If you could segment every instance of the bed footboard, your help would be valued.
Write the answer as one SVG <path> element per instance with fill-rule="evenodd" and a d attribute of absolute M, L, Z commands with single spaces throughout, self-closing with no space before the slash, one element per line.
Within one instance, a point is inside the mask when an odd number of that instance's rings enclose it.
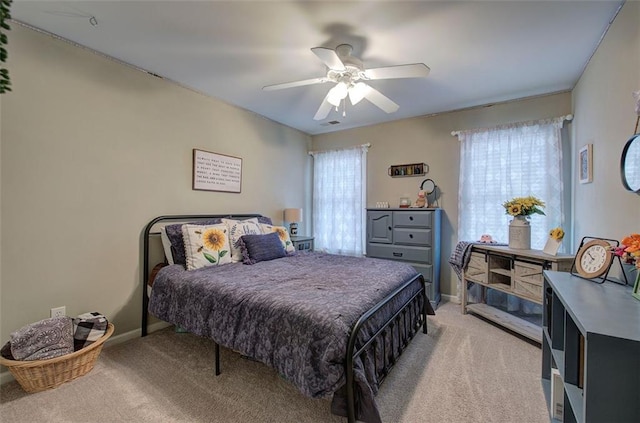
<path fill-rule="evenodd" d="M 354 366 L 358 358 L 365 360 L 370 353 L 373 361 L 377 380 L 381 383 L 387 376 L 399 357 L 422 325 L 423 333 L 427 334 L 427 304 L 426 285 L 423 276 L 419 274 L 399 287 L 376 305 L 360 317 L 358 321 L 353 325 L 348 342 L 345 363 L 347 406 L 347 417 L 349 423 L 355 423 L 356 419 Z M 421 289 L 410 297 L 395 314 L 391 315 L 369 339 L 363 343 L 359 339 L 360 332 L 366 324 L 378 311 L 395 298 L 417 280 L 421 283 Z"/>

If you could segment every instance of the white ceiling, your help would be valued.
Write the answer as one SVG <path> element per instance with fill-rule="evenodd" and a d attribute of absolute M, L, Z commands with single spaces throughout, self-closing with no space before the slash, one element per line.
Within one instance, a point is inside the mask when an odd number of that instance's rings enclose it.
<path fill-rule="evenodd" d="M 621 4 L 620 0 L 596 1 L 363 1 L 359 2 L 295 1 L 49 1 L 14 0 L 10 11 L 13 19 L 62 37 L 229 103 L 310 134 L 317 134 L 572 89 Z M 332 83 L 263 92 L 262 86 L 325 76 L 327 68 L 309 49 L 319 46 L 334 48 L 343 42 L 354 46 L 353 54 L 363 60 L 365 68 L 424 62 L 432 70 L 426 78 L 381 80 L 368 83 L 401 106 L 396 113 L 386 114 L 366 100 L 352 107 L 348 103 L 346 118 L 333 110 L 323 122 L 312 119 Z M 327 121 L 340 121 L 330 126 Z"/>

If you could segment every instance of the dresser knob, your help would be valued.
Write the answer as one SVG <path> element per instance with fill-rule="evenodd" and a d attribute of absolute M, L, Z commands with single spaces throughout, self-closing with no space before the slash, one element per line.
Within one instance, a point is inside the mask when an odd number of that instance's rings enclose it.
<path fill-rule="evenodd" d="M 413 239 L 413 234 L 409 234 L 409 238 Z"/>
<path fill-rule="evenodd" d="M 412 221 L 413 221 L 413 216 L 409 216 L 409 220 Z"/>
<path fill-rule="evenodd" d="M 391 225 L 390 227 L 389 225 L 388 230 L 391 231 L 392 229 Z"/>

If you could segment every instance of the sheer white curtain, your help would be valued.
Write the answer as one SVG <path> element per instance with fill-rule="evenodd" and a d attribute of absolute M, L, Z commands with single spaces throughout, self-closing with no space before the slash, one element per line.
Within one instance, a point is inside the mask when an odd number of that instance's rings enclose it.
<path fill-rule="evenodd" d="M 357 147 L 339 150 L 311 152 L 314 159 L 313 190 L 313 206 L 314 248 L 331 253 L 346 255 L 362 255 L 364 250 L 365 235 L 366 175 L 366 160 L 368 145 L 363 145 Z"/>
<path fill-rule="evenodd" d="M 531 249 L 543 249 L 548 237 L 549 230 L 564 224 L 563 198 L 562 142 L 561 131 L 565 117 L 505 125 L 494 128 L 462 131 L 458 134 L 461 145 L 461 162 L 460 167 L 458 241 L 478 241 L 482 234 L 490 234 L 496 241 L 508 243 L 508 224 L 512 217 L 506 214 L 502 204 L 514 197 L 534 196 L 545 202 L 545 216 L 535 214 L 531 216 Z"/>

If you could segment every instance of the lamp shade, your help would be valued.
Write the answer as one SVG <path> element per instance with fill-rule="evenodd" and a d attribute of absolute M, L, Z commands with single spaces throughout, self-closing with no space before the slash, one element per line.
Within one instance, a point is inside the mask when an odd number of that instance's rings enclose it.
<path fill-rule="evenodd" d="M 288 209 L 284 209 L 284 221 L 287 222 L 302 222 L 302 209 L 300 208 L 286 208 Z"/>

